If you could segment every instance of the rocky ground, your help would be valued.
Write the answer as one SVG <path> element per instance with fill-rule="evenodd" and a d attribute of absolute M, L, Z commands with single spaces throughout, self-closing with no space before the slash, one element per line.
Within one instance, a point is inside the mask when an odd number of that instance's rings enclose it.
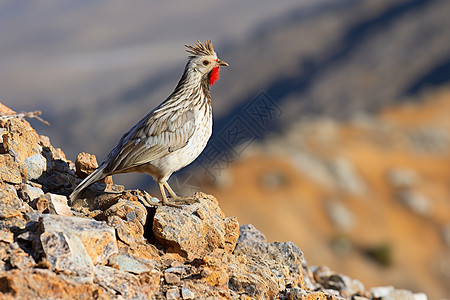
<path fill-rule="evenodd" d="M 68 204 L 67 195 L 96 165 L 95 158 L 87 154 L 80 154 L 75 163 L 66 159 L 62 150 L 53 148 L 48 137 L 38 135 L 28 122 L 6 107 L 2 106 L 0 124 L 0 298 L 5 299 L 230 299 L 427 299 L 425 294 L 396 289 L 390 286 L 367 289 L 357 280 L 335 272 L 324 266 L 316 267 L 308 265 L 301 250 L 292 242 L 268 243 L 264 235 L 251 225 L 240 225 L 236 217 L 226 217 L 213 196 L 200 193 L 195 194 L 196 203 L 178 208 L 161 206 L 158 199 L 141 190 L 125 190 L 122 186 L 114 185 L 111 179 L 93 185 L 81 200 Z"/>

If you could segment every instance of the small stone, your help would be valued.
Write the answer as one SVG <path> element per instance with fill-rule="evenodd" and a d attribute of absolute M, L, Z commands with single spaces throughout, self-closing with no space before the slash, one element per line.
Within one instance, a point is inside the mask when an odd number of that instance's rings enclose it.
<path fill-rule="evenodd" d="M 428 299 L 426 294 L 422 293 L 414 293 L 413 296 L 413 300 L 426 300 Z"/>
<path fill-rule="evenodd" d="M 34 210 L 27 211 L 24 215 L 25 220 L 29 222 L 38 222 L 41 215 L 38 211 Z"/>
<path fill-rule="evenodd" d="M 349 231 L 354 228 L 355 222 L 355 217 L 353 213 L 343 204 L 332 200 L 327 203 L 327 210 L 329 217 L 334 225 L 339 229 L 343 231 Z"/>
<path fill-rule="evenodd" d="M 225 250 L 231 253 L 233 252 L 236 246 L 237 242 L 239 238 L 239 232 L 240 230 L 239 223 L 236 217 L 229 217 L 224 219 L 225 223 L 224 221 L 225 227 Z"/>
<path fill-rule="evenodd" d="M 2 122 L 1 127 L 6 129 L 2 136 L 3 138 L 3 146 L 5 153 L 8 153 L 14 156 L 20 167 L 25 160 L 25 159 L 33 155 L 41 153 L 42 149 L 39 143 L 39 138 L 35 130 L 28 124 L 16 118 L 12 118 Z"/>
<path fill-rule="evenodd" d="M 180 275 L 185 273 L 186 272 L 186 268 L 183 266 L 178 266 L 176 267 L 171 267 L 165 270 L 165 272 L 171 273 L 180 274 Z"/>
<path fill-rule="evenodd" d="M 265 235 L 251 224 L 246 224 L 248 225 L 241 225 L 239 228 L 239 237 L 237 243 L 256 242 L 267 242 Z"/>
<path fill-rule="evenodd" d="M 409 190 L 404 190 L 398 193 L 397 197 L 398 197 L 399 201 L 415 213 L 422 216 L 426 216 L 430 215 L 431 211 L 431 201 L 424 195 L 416 191 L 407 189 Z"/>
<path fill-rule="evenodd" d="M 414 298 L 413 293 L 410 291 L 402 289 L 396 289 L 392 291 L 391 291 L 389 295 L 389 299 L 394 300 L 413 300 Z"/>
<path fill-rule="evenodd" d="M 32 186 L 33 185 L 26 184 L 22 186 L 22 187 L 18 193 L 19 197 L 23 200 L 29 203 L 40 196 L 44 195 L 44 193 L 41 188 Z"/>
<path fill-rule="evenodd" d="M 6 229 L 0 229 L 0 241 L 8 243 L 13 243 L 14 241 L 14 234 L 10 231 Z"/>
<path fill-rule="evenodd" d="M 73 216 L 73 215 L 67 203 L 67 198 L 66 196 L 48 193 L 49 200 L 48 205 L 49 213 L 55 214 L 63 216 Z"/>
<path fill-rule="evenodd" d="M 103 263 L 113 254 L 118 253 L 118 251 L 114 228 L 108 226 L 105 222 L 101 222 L 85 218 L 60 216 L 51 214 L 44 214 L 40 219 L 38 227 L 39 226 L 41 232 L 58 233 L 63 233 L 69 237 L 72 235 L 77 236 L 85 246 L 88 254 L 94 265 Z"/>
<path fill-rule="evenodd" d="M 78 155 L 75 161 L 76 173 L 78 177 L 83 179 L 85 178 L 93 172 L 94 172 L 98 165 L 95 155 L 90 154 L 83 152 L 79 154 Z"/>
<path fill-rule="evenodd" d="M 144 229 L 143 225 L 138 222 L 129 222 L 125 221 L 117 216 L 109 216 L 108 219 L 107 224 L 112 227 L 116 229 L 118 238 L 123 242 L 128 245 L 133 249 L 137 248 L 139 244 L 144 242 L 143 233 L 144 235 Z"/>
<path fill-rule="evenodd" d="M 20 216 L 25 211 L 25 207 L 23 201 L 18 197 L 16 189 L 12 185 L 6 184 L 6 186 L 0 189 L 0 219 L 8 218 L 16 216 Z"/>
<path fill-rule="evenodd" d="M 0 181 L 9 183 L 14 184 L 18 184 L 22 182 L 22 180 L 19 168 L 17 164 L 12 156 L 8 154 L 1 154 L 0 157 Z"/>
<path fill-rule="evenodd" d="M 167 300 L 171 300 L 180 299 L 180 294 L 178 288 L 172 288 L 168 290 L 167 289 L 166 296 Z"/>
<path fill-rule="evenodd" d="M 150 200 L 151 202 L 156 204 L 160 202 L 160 200 L 159 199 L 155 197 L 151 197 Z"/>
<path fill-rule="evenodd" d="M 164 278 L 167 284 L 172 284 L 172 285 L 180 283 L 180 281 L 181 281 L 179 276 L 173 273 L 164 272 Z"/>
<path fill-rule="evenodd" d="M 35 266 L 36 264 L 33 258 L 27 253 L 22 249 L 20 247 L 17 243 L 11 243 L 10 246 L 9 254 L 9 258 L 8 262 L 13 268 L 17 268 L 23 270 L 31 268 Z"/>
<path fill-rule="evenodd" d="M 36 198 L 35 198 L 31 204 L 31 206 L 35 208 L 39 213 L 44 213 L 42 212 L 48 211 L 49 199 L 49 197 L 45 195 L 43 195 Z"/>
<path fill-rule="evenodd" d="M 144 227 L 147 217 L 147 210 L 142 204 L 137 201 L 133 201 L 124 199 L 120 199 L 117 203 L 108 208 L 105 212 L 105 214 L 108 218 L 107 220 L 108 224 L 117 230 L 117 234 L 120 240 L 127 244 L 132 248 L 136 248 L 138 243 L 144 243 L 145 241 L 143 237 L 144 231 Z M 134 196 L 130 196 L 135 198 Z"/>
<path fill-rule="evenodd" d="M 104 288 L 113 290 L 125 299 L 154 299 L 154 295 L 159 288 L 160 275 L 157 271 L 153 271 L 141 274 L 142 278 L 130 273 L 105 266 L 99 265 L 94 268 L 95 275 L 94 278 L 94 282 Z"/>
<path fill-rule="evenodd" d="M 200 258 L 218 248 L 225 249 L 226 231 L 226 221 L 223 213 L 217 203 L 205 195 L 197 193 L 194 197 L 199 201 L 190 205 L 184 205 L 181 209 L 167 206 L 161 206 L 157 208 L 153 221 L 153 232 L 157 240 L 168 248 L 168 252 L 174 252 L 179 253 L 190 260 Z M 203 211 L 202 218 L 197 214 L 200 209 Z"/>
<path fill-rule="evenodd" d="M 182 287 L 181 289 L 181 293 L 182 299 L 193 299 L 195 298 L 195 294 L 192 291 L 185 287 Z"/>
<path fill-rule="evenodd" d="M 26 158 L 24 162 L 24 168 L 26 171 L 27 176 L 29 180 L 35 180 L 37 179 L 46 171 L 47 167 L 47 160 L 40 154 L 36 154 Z"/>
<path fill-rule="evenodd" d="M 418 182 L 420 178 L 419 174 L 414 170 L 410 169 L 393 169 L 388 171 L 387 176 L 388 181 L 391 185 L 392 187 L 397 188 L 410 188 L 416 185 Z"/>
<path fill-rule="evenodd" d="M 151 261 L 147 260 L 143 258 L 138 258 L 132 255 L 128 254 L 119 254 L 109 258 L 109 265 L 110 265 L 120 270 L 131 273 L 138 274 L 145 272 L 151 271 L 152 268 L 148 267 L 151 265 Z"/>
<path fill-rule="evenodd" d="M 385 298 L 389 297 L 390 293 L 394 290 L 394 287 L 392 286 L 386 286 L 384 287 L 374 287 L 370 290 L 371 294 L 371 298 Z"/>
<path fill-rule="evenodd" d="M 252 266 L 248 271 L 244 268 L 229 268 L 229 283 L 230 289 L 240 293 L 245 291 L 246 286 L 254 286 L 253 293 L 249 296 L 254 296 L 264 291 L 269 295 L 275 295 L 281 291 L 285 290 L 287 284 L 304 288 L 304 282 L 302 269 L 305 264 L 302 251 L 296 245 L 291 242 L 281 243 L 249 242 L 238 243 L 233 253 L 237 258 L 248 259 L 252 261 Z"/>
<path fill-rule="evenodd" d="M 63 272 L 73 276 L 80 277 L 81 281 L 92 282 L 94 273 L 93 272 L 93 264 L 81 240 L 73 234 L 60 232 L 43 232 L 40 237 L 40 238 L 44 252 L 51 269 L 56 272 Z"/>
<path fill-rule="evenodd" d="M 330 168 L 335 177 L 339 187 L 344 191 L 353 194 L 358 195 L 363 195 L 366 191 L 366 186 L 361 176 L 357 172 L 353 164 L 348 160 L 344 158 L 338 158 L 330 162 Z"/>

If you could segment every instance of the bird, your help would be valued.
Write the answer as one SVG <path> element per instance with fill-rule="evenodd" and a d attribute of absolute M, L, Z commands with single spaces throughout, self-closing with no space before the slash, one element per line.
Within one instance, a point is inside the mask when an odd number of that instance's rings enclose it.
<path fill-rule="evenodd" d="M 70 194 L 69 199 L 72 203 L 92 184 L 114 174 L 135 172 L 150 174 L 157 183 L 162 197 L 162 205 L 180 207 L 167 199 L 165 188 L 174 201 L 181 199 L 166 182 L 173 173 L 190 164 L 201 154 L 211 136 L 213 121 L 210 88 L 219 78 L 219 68 L 229 65 L 224 61 L 219 59 L 210 40 L 203 43 L 198 40 L 192 45 L 185 45 L 189 57 L 181 77 L 173 92 L 165 100 L 146 115 L 121 137 L 117 144 L 95 171 L 83 180 Z"/>

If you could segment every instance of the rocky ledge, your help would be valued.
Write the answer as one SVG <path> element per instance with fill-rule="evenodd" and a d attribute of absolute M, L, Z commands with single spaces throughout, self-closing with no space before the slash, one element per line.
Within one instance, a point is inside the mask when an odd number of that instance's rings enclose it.
<path fill-rule="evenodd" d="M 141 190 L 124 190 L 122 186 L 114 185 L 111 179 L 93 185 L 85 194 L 85 198 L 68 205 L 67 195 L 96 165 L 95 157 L 82 152 L 74 163 L 66 159 L 62 150 L 53 148 L 48 137 L 41 136 L 18 114 L 0 104 L 0 299 L 229 299 L 427 299 L 426 295 L 388 287 L 366 289 L 361 282 L 323 267 L 308 266 L 301 250 L 291 242 L 268 243 L 264 235 L 251 225 L 240 225 L 235 217 L 226 217 L 213 196 L 200 193 L 194 195 L 195 203 L 178 208 L 161 206 L 158 199 Z"/>

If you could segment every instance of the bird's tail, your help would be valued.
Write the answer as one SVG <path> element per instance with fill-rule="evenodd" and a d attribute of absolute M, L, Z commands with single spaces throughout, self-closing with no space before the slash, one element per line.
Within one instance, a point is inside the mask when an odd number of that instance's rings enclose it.
<path fill-rule="evenodd" d="M 70 202 L 73 203 L 73 201 L 79 198 L 80 194 L 81 194 L 92 184 L 106 177 L 107 175 L 104 171 L 105 167 L 106 166 L 102 165 L 99 167 L 92 173 L 81 182 L 73 191 L 70 195 L 69 198 Z"/>

